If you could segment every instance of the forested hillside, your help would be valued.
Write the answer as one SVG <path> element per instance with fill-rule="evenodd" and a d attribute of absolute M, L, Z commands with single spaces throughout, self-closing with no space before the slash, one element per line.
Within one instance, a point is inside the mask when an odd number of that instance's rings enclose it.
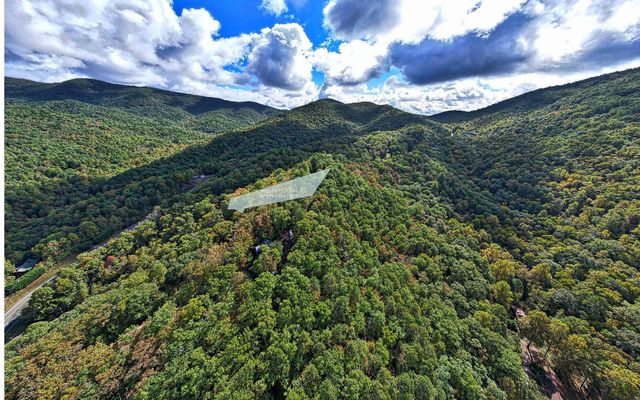
<path fill-rule="evenodd" d="M 54 260 L 81 248 L 73 244 L 74 234 L 87 242 L 119 224 L 142 216 L 159 203 L 159 215 L 60 271 L 57 279 L 34 294 L 28 307 L 29 329 L 6 345 L 6 398 L 250 399 L 254 398 L 327 399 L 542 399 L 550 368 L 558 375 L 566 398 L 636 399 L 640 397 L 640 227 L 640 70 L 631 70 L 556 88 L 544 89 L 470 114 L 450 114 L 427 118 L 368 103 L 350 104 L 321 100 L 191 146 L 171 156 L 121 172 L 69 199 L 60 200 L 59 213 L 42 215 L 29 229 L 49 232 L 43 242 L 44 257 Z M 242 214 L 226 210 L 230 197 L 326 168 L 332 169 L 314 197 L 251 209 Z M 194 191 L 181 194 L 180 184 L 196 173 L 212 176 Z M 4 246 L 20 246 L 26 238 L 16 237 Z M 110 103 L 111 96 L 97 95 L 95 102 Z M 36 169 L 33 180 L 46 181 Z"/>
<path fill-rule="evenodd" d="M 461 147 L 454 162 L 465 167 L 471 180 L 512 216 L 511 220 L 488 218 L 468 213 L 465 219 L 488 232 L 494 240 L 510 253 L 495 257 L 495 266 L 511 287 L 522 293 L 514 293 L 514 302 L 531 311 L 522 328 L 530 343 L 545 348 L 545 358 L 554 365 L 568 386 L 579 385 L 581 395 L 608 398 L 638 398 L 640 394 L 639 358 L 640 354 L 640 241 L 640 71 L 633 70 L 598 77 L 569 85 L 533 92 L 491 107 L 468 114 L 466 121 L 448 125 L 460 140 Z"/>
<path fill-rule="evenodd" d="M 114 189 L 111 182 L 120 174 L 175 154 L 191 145 L 207 143 L 213 135 L 251 125 L 278 112 L 268 107 L 253 103 L 237 103 L 216 99 L 172 93 L 149 88 L 139 88 L 115 85 L 89 79 L 78 79 L 56 84 L 44 84 L 19 79 L 5 78 L 5 141 L 6 151 L 5 190 L 6 234 L 5 251 L 11 262 L 18 263 L 30 257 L 63 257 L 74 251 L 84 250 L 134 221 L 158 201 L 159 190 L 166 194 L 179 193 L 179 187 L 188 177 L 181 177 L 169 188 L 160 188 L 157 184 L 129 189 L 128 202 L 121 198 L 116 212 L 113 208 L 107 213 L 99 211 L 106 205 L 103 196 Z M 86 222 L 83 229 L 79 229 L 80 222 Z M 44 248 L 54 241 L 51 250 Z"/>
<path fill-rule="evenodd" d="M 75 101 L 116 110 L 123 110 L 136 115 L 171 121 L 186 128 L 190 128 L 212 133 L 218 133 L 246 126 L 278 113 L 276 109 L 253 102 L 233 102 L 220 99 L 177 93 L 146 87 L 135 87 L 118 85 L 90 79 L 75 79 L 59 83 L 46 84 L 8 77 L 5 81 L 5 92 L 7 98 L 39 103 Z"/>

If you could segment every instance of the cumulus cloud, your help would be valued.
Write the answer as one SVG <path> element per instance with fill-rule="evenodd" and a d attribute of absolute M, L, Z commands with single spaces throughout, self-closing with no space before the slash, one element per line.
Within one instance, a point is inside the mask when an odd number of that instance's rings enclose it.
<path fill-rule="evenodd" d="M 305 85 L 303 89 L 298 91 L 293 91 L 277 88 L 264 86 L 251 90 L 239 90 L 232 86 L 223 86 L 204 81 L 191 79 L 183 79 L 173 85 L 168 87 L 169 90 L 180 92 L 240 101 L 252 101 L 267 105 L 275 108 L 286 109 L 306 104 L 318 99 L 318 88 L 312 84 Z"/>
<path fill-rule="evenodd" d="M 229 95 L 231 99 L 246 96 L 229 91 L 212 90 L 217 86 L 235 87 L 247 84 L 263 88 L 273 86 L 276 92 L 271 92 L 280 106 L 292 106 L 300 104 L 297 95 L 280 96 L 277 90 L 309 92 L 308 84 L 311 80 L 311 67 L 306 54 L 312 45 L 298 24 L 278 25 L 259 32 L 224 38 L 217 37 L 221 24 L 205 9 L 183 9 L 179 16 L 172 8 L 169 0 L 102 1 L 94 0 L 8 0 L 6 7 L 6 37 L 5 56 L 7 72 L 15 76 L 48 81 L 57 81 L 78 77 L 90 77 L 115 82 L 168 88 L 197 90 L 201 95 L 204 88 Z M 289 104 L 283 103 L 287 99 L 291 100 Z"/>
<path fill-rule="evenodd" d="M 428 36 L 433 39 L 444 40 L 473 31 L 483 33 L 489 32 L 509 15 L 519 9 L 527 0 L 455 0 L 431 0 L 427 2 L 419 0 L 331 0 L 324 10 L 324 22 L 336 38 L 345 40 L 362 39 L 388 43 L 396 41 L 407 43 L 416 43 Z"/>
<path fill-rule="evenodd" d="M 392 46 L 390 52 L 391 63 L 401 69 L 406 78 L 413 83 L 421 84 L 448 81 L 463 77 L 492 75 L 500 73 L 511 72 L 529 59 L 532 54 L 532 50 L 520 36 L 520 28 L 526 21 L 525 17 L 517 15 L 511 18 L 501 25 L 490 35 L 484 37 L 473 34 L 462 36 L 446 42 L 427 38 L 417 44 L 404 44 L 398 43 Z"/>
<path fill-rule="evenodd" d="M 337 53 L 323 54 L 318 67 L 330 77 L 328 84 L 347 85 L 354 85 L 381 74 L 388 66 L 389 55 L 393 56 L 392 60 L 404 61 L 411 58 L 411 51 L 420 50 L 421 59 L 430 58 L 427 53 L 441 55 L 449 51 L 449 40 L 472 31 L 474 36 L 486 35 L 512 13 L 518 10 L 525 0 L 510 0 L 492 1 L 462 0 L 453 2 L 446 0 L 435 0 L 427 2 L 416 0 L 376 0 L 372 1 L 350 0 L 331 0 L 324 10 L 324 23 L 335 38 L 350 41 L 342 44 Z M 400 62 L 401 70 L 418 74 L 408 63 Z M 433 45 L 428 51 L 424 51 L 424 43 L 428 39 Z M 388 53 L 390 47 L 396 50 L 392 53 Z M 464 44 L 473 45 L 469 39 Z M 423 65 L 420 69 L 426 69 L 431 67 Z M 485 64 L 491 61 L 485 56 Z M 407 47 L 398 47 L 399 43 Z M 423 46 L 416 46 L 422 42 Z"/>
<path fill-rule="evenodd" d="M 288 90 L 300 90 L 311 81 L 312 64 L 307 56 L 312 47 L 311 43 L 300 25 L 292 23 L 293 24 L 277 24 L 270 28 L 263 29 L 260 35 L 256 40 L 252 51 L 249 56 L 247 71 L 253 74 L 265 85 Z"/>
<path fill-rule="evenodd" d="M 630 68 L 638 65 L 628 61 L 615 67 L 602 67 L 588 71 L 561 72 L 557 73 L 539 72 L 483 78 L 465 78 L 450 82 L 446 82 L 423 85 L 416 85 L 398 76 L 391 76 L 381 85 L 374 87 L 369 87 L 365 84 L 354 86 L 333 86 L 322 88 L 321 97 L 329 97 L 344 102 L 352 102 L 367 101 L 379 104 L 388 104 L 408 112 L 430 115 L 450 110 L 458 110 L 469 111 L 485 107 L 500 101 L 514 97 L 535 89 L 558 85 L 585 79 L 591 76 L 608 73 L 617 70 Z"/>
<path fill-rule="evenodd" d="M 371 37 L 375 37 L 381 31 L 391 26 L 395 26 L 399 20 L 400 8 L 394 1 L 388 0 L 331 0 L 324 9 L 324 23 L 333 33 L 337 38 L 344 39 L 351 39 Z"/>
<path fill-rule="evenodd" d="M 570 63 L 576 65 L 578 61 L 586 61 L 590 58 L 597 57 L 608 48 L 618 50 L 627 45 L 630 51 L 640 37 L 640 0 L 614 0 L 603 2 L 596 0 L 548 0 L 546 1 L 532 1 L 523 12 L 532 17 L 530 23 L 523 27 L 523 32 L 528 32 L 532 40 L 530 44 L 536 50 L 536 60 L 541 67 L 546 67 Z M 621 58 L 637 57 L 639 52 L 616 51 Z"/>
<path fill-rule="evenodd" d="M 9 62 L 17 60 L 39 64 L 46 68 L 56 65 L 58 69 L 50 72 L 69 72 L 77 68 L 90 69 L 110 76 L 110 72 L 128 76 L 130 81 L 139 79 L 159 83 L 164 80 L 145 65 L 159 62 L 155 52 L 156 47 L 170 46 L 181 33 L 180 22 L 168 3 L 156 1 L 134 3 L 123 6 L 116 3 L 107 3 L 97 6 L 85 1 L 72 1 L 61 3 L 50 1 L 37 2 L 9 0 L 6 5 L 5 36 Z"/>
<path fill-rule="evenodd" d="M 379 104 L 388 104 L 408 112 L 423 114 L 433 114 L 452 109 L 463 110 L 468 110 L 480 108 L 509 97 L 509 90 L 498 87 L 490 87 L 486 81 L 472 80 L 463 80 L 454 82 L 424 86 L 417 86 L 393 75 L 378 87 L 370 88 L 365 84 L 354 86 L 330 86 L 323 88 L 321 95 L 345 102 L 354 102 L 367 101 Z"/>
<path fill-rule="evenodd" d="M 391 67 L 398 67 L 409 82 L 422 85 L 470 77 L 483 77 L 526 72 L 561 70 L 591 69 L 632 59 L 640 59 L 639 23 L 640 0 L 616 0 L 605 2 L 594 0 L 561 0 L 459 1 L 453 2 L 436 0 L 425 3 L 417 0 L 375 1 L 375 8 L 381 10 L 375 18 L 352 21 L 351 15 L 359 16 L 366 3 L 352 0 L 331 0 L 325 10 L 325 23 L 337 38 L 366 41 L 370 46 L 354 46 L 348 54 L 341 50 L 326 56 L 319 67 L 332 78 L 326 83 L 334 85 L 346 85 L 358 83 Z M 360 60 L 360 70 L 376 72 L 372 74 L 361 73 L 360 80 L 354 78 L 354 71 L 343 67 L 352 60 Z M 376 54 L 377 65 L 371 64 L 370 48 L 386 48 L 389 52 Z M 345 29 L 343 25 L 352 26 L 351 30 Z M 332 10 L 341 10 L 340 15 Z"/>
<path fill-rule="evenodd" d="M 370 44 L 361 40 L 355 40 L 350 42 L 346 42 L 339 45 L 338 52 L 331 52 L 324 48 L 317 49 L 313 55 L 313 60 L 316 67 L 324 73 L 327 84 L 348 85 L 354 85 L 365 82 L 380 75 L 387 67 L 387 50 L 386 46 L 378 44 Z"/>
<path fill-rule="evenodd" d="M 262 0 L 260 7 L 263 10 L 276 16 L 278 16 L 282 14 L 288 10 L 287 4 L 286 4 L 285 0 Z"/>
<path fill-rule="evenodd" d="M 226 83 L 234 82 L 233 75 L 224 70 L 225 64 L 234 62 L 244 53 L 250 37 L 243 37 L 222 46 L 212 39 L 221 25 L 204 9 L 186 9 L 179 17 L 173 10 L 169 2 L 165 0 L 122 2 L 105 2 L 72 0 L 64 2 L 54 1 L 9 0 L 7 4 L 6 37 L 5 53 L 8 63 L 30 63 L 34 69 L 40 68 L 48 71 L 54 80 L 59 75 L 86 75 L 101 79 L 126 83 L 160 85 L 168 85 L 176 72 L 195 78 L 215 80 Z"/>
<path fill-rule="evenodd" d="M 395 43 L 390 50 L 391 64 L 401 69 L 408 80 L 419 85 L 476 76 L 489 76 L 519 72 L 590 69 L 639 57 L 640 44 L 637 40 L 640 20 L 621 16 L 620 10 L 634 11 L 640 5 L 639 1 L 623 1 L 603 3 L 591 0 L 582 0 L 576 3 L 563 0 L 531 2 L 521 11 L 510 16 L 490 33 L 485 35 L 470 33 L 445 41 L 435 40 L 429 37 L 416 44 Z"/>

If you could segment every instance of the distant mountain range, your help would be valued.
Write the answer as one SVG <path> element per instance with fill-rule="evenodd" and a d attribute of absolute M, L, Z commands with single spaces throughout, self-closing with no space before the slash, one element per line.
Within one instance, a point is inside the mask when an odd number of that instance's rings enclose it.
<path fill-rule="evenodd" d="M 162 117 L 171 116 L 178 119 L 185 118 L 189 115 L 203 116 L 203 114 L 214 113 L 227 115 L 231 113 L 244 114 L 242 121 L 254 122 L 279 111 L 275 109 L 253 102 L 235 102 L 214 98 L 177 93 L 153 88 L 118 85 L 92 79 L 74 79 L 58 83 L 42 83 L 21 79 L 6 77 L 5 82 L 5 96 L 10 99 L 18 99 L 35 102 L 74 100 L 98 106 L 124 108 L 133 113 L 150 117 Z"/>

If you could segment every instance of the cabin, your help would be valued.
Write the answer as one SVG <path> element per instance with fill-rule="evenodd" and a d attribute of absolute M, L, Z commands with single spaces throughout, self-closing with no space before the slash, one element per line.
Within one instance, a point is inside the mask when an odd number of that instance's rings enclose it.
<path fill-rule="evenodd" d="M 277 244 L 269 240 L 263 240 L 262 243 L 252 247 L 252 251 L 253 255 L 257 257 L 262 251 L 261 248 L 263 246 L 273 247 Z M 293 240 L 294 236 L 293 231 L 290 229 L 281 236 L 280 240 L 285 246 L 290 245 Z"/>
<path fill-rule="evenodd" d="M 24 273 L 31 270 L 36 264 L 39 260 L 35 258 L 32 258 L 27 260 L 15 270 L 18 273 Z"/>

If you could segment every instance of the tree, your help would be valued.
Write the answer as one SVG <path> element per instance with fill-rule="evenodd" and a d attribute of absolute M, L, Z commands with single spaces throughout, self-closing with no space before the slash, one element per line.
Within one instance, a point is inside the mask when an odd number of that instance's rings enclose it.
<path fill-rule="evenodd" d="M 26 313 L 30 320 L 37 321 L 47 320 L 57 314 L 57 307 L 54 298 L 54 291 L 51 287 L 45 286 L 35 291 L 29 301 Z"/>
<path fill-rule="evenodd" d="M 602 382 L 603 386 L 602 392 L 607 394 L 606 396 L 613 399 L 628 400 L 634 400 L 640 398 L 640 374 L 619 366 L 615 365 L 605 370 L 604 369 Z"/>
<path fill-rule="evenodd" d="M 560 320 L 553 318 L 552 317 L 549 321 L 545 334 L 546 334 L 546 338 L 547 348 L 544 354 L 544 358 L 546 358 L 549 351 L 553 349 L 565 340 L 568 335 L 569 335 L 570 329 L 568 325 Z"/>
<path fill-rule="evenodd" d="M 542 346 L 545 342 L 548 335 L 549 325 L 549 318 L 543 311 L 535 310 L 530 312 L 524 320 L 520 331 L 527 340 L 527 349 L 530 359 L 533 359 L 530 348 L 533 343 L 538 346 Z"/>
<path fill-rule="evenodd" d="M 504 259 L 501 259 L 491 264 L 491 268 L 493 276 L 495 277 L 496 281 L 508 281 L 514 276 L 516 272 L 519 267 L 517 263 L 513 261 Z"/>
<path fill-rule="evenodd" d="M 491 286 L 492 291 L 495 301 L 503 306 L 508 309 L 511 304 L 513 300 L 513 295 L 510 286 L 506 281 L 502 280 L 492 285 Z"/>
<path fill-rule="evenodd" d="M 481 251 L 482 257 L 486 260 L 491 264 L 493 264 L 501 260 L 511 261 L 513 258 L 510 253 L 502 249 L 499 245 L 495 243 L 491 243 L 490 245 L 485 248 Z"/>
<path fill-rule="evenodd" d="M 601 369 L 599 365 L 602 360 L 602 355 L 598 344 L 587 335 L 570 334 L 561 342 L 557 345 L 554 360 L 558 372 L 568 378 L 577 377 L 582 378 L 578 390 L 582 390 L 588 380 L 596 377 Z"/>
<path fill-rule="evenodd" d="M 94 222 L 90 221 L 84 221 L 79 224 L 79 229 L 80 233 L 83 237 L 82 240 L 92 239 L 97 236 L 100 232 L 99 228 L 97 226 Z"/>
<path fill-rule="evenodd" d="M 577 309 L 577 301 L 573 293 L 566 289 L 562 288 L 553 291 L 547 302 L 546 309 L 550 315 L 555 315 L 561 311 L 566 315 L 574 315 Z"/>
<path fill-rule="evenodd" d="M 15 275 L 14 275 L 16 271 L 15 265 L 10 260 L 6 259 L 4 261 L 4 272 L 5 286 L 9 285 L 16 280 Z"/>
<path fill-rule="evenodd" d="M 537 265 L 532 268 L 529 274 L 531 280 L 541 286 L 547 288 L 551 286 L 552 278 L 551 272 L 551 268 L 547 263 L 542 263 Z"/>

